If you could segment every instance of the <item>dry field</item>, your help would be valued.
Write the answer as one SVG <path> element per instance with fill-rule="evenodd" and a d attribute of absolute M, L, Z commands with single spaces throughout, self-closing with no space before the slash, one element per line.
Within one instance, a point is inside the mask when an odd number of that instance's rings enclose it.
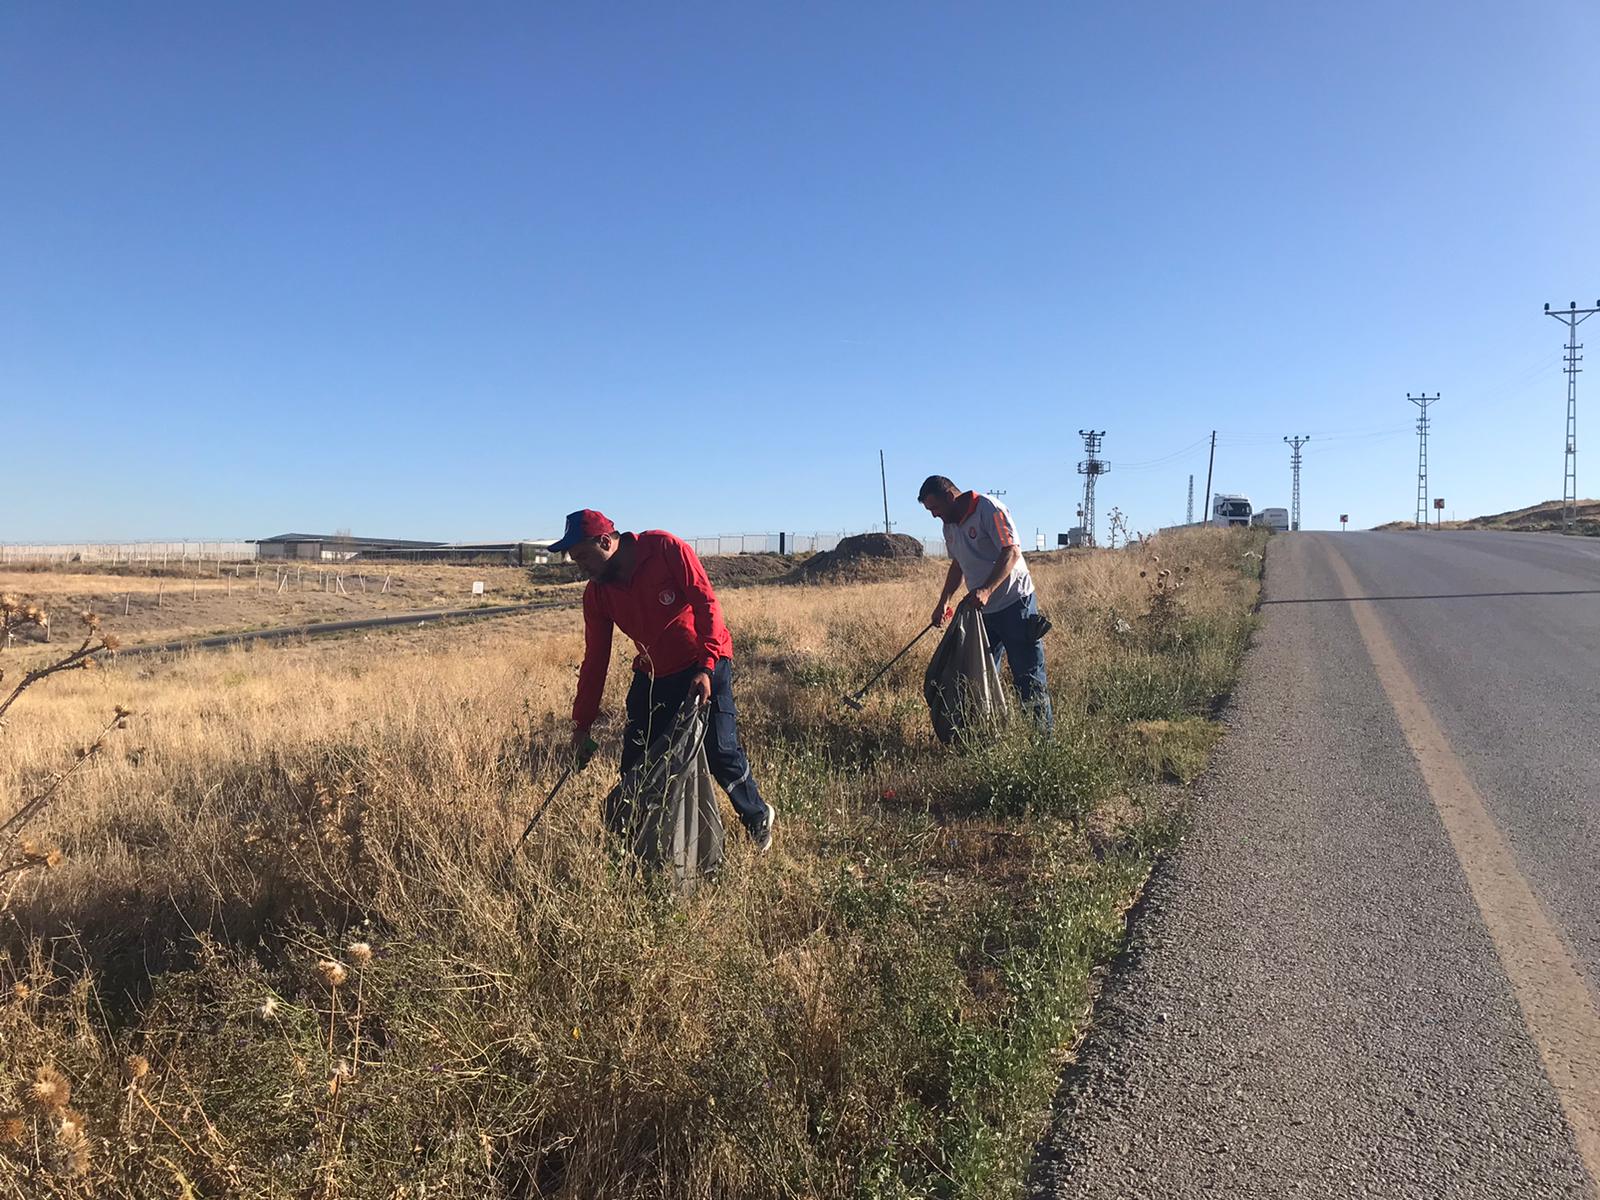
<path fill-rule="evenodd" d="M 0 728 L 0 819 L 47 789 L 122 706 L 134 714 L 61 783 L 51 806 L 1 849 L 0 960 L 0 1196 L 693 1197 L 1012 1196 L 1062 1062 L 1085 1018 L 1093 971 L 1121 942 L 1123 913 L 1174 826 L 1171 782 L 1197 773 L 1214 739 L 1213 701 L 1230 686 L 1249 628 L 1262 540 L 1251 532 L 1200 530 L 1140 552 L 1072 554 L 1038 565 L 1058 730 L 1049 741 L 1016 727 L 997 743 L 952 754 L 933 741 L 920 692 L 920 649 L 856 715 L 838 701 L 923 624 L 945 567 L 928 562 L 910 579 L 832 588 L 752 587 L 726 593 L 743 733 L 760 783 L 781 814 L 778 846 L 764 859 L 735 843 L 721 877 L 686 900 L 622 863 L 596 815 L 615 768 L 598 758 L 556 802 L 506 885 L 495 868 L 559 771 L 582 636 L 575 611 L 276 648 L 136 660 L 48 677 L 26 692 Z M 606 703 L 617 714 L 628 671 L 620 644 Z M 46 574 L 5 586 L 41 594 Z M 76 606 L 86 586 L 73 580 L 59 595 Z M 19 676 L 12 649 L 0 698 Z"/>
<path fill-rule="evenodd" d="M 89 609 L 101 615 L 103 628 L 127 645 L 269 627 L 355 619 L 426 610 L 459 609 L 578 594 L 574 586 L 532 583 L 528 571 L 506 566 L 454 566 L 431 564 L 350 564 L 336 569 L 319 565 L 263 564 L 206 565 L 203 570 L 153 572 L 130 568 L 75 571 L 63 566 L 41 571 L 0 570 L 0 593 L 31 596 L 51 611 L 56 642 L 70 639 L 77 626 L 71 615 Z M 31 642 L 20 642 L 11 649 L 18 662 L 43 660 L 48 652 L 32 650 Z M 475 579 L 485 582 L 484 596 L 474 596 L 470 588 Z"/>

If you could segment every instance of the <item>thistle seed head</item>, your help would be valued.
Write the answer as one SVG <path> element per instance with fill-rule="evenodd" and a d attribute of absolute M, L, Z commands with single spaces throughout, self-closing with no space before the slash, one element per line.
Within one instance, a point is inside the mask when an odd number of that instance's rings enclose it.
<path fill-rule="evenodd" d="M 28 1089 L 29 1098 L 38 1109 L 45 1112 L 56 1112 L 65 1108 L 71 1097 L 71 1083 L 54 1065 L 46 1064 L 36 1069 L 33 1079 Z"/>

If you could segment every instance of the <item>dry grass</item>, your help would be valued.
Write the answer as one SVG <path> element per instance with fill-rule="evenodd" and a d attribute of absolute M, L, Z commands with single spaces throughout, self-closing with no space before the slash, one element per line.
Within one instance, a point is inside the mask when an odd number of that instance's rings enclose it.
<path fill-rule="evenodd" d="M 1017 1177 L 1060 1056 L 1083 1013 L 1091 969 L 1109 954 L 1171 812 L 1152 793 L 1161 777 L 1192 775 L 1209 745 L 1208 705 L 1233 677 L 1254 591 L 1244 534 L 1203 531 L 1161 544 L 1162 568 L 1191 566 L 1173 618 L 1150 627 L 1152 564 L 1132 553 L 1054 556 L 1035 571 L 1055 627 L 1047 649 L 1060 729 L 1048 743 L 1015 729 L 1003 745 L 951 756 L 934 743 L 920 696 L 920 654 L 895 669 L 859 716 L 837 701 L 922 625 L 944 568 L 929 563 L 913 578 L 834 589 L 748 588 L 723 595 L 734 637 L 741 724 L 759 781 L 782 814 L 779 846 L 765 859 L 736 844 L 718 883 L 683 901 L 620 864 L 596 814 L 613 770 L 597 760 L 564 794 L 528 843 L 510 888 L 494 879 L 503 852 L 558 771 L 582 637 L 574 613 L 304 647 L 133 662 L 40 685 L 1 735 L 0 796 L 31 795 L 116 704 L 141 714 L 67 789 L 39 830 L 67 853 L 58 871 L 33 873 L 12 898 L 0 951 L 0 1195 L 78 1195 L 725 1197 L 1003 1195 Z M 73 1121 L 29 1099 L 39 1071 L 57 1072 L 72 1089 Z M 619 710 L 627 659 L 619 646 L 606 709 Z"/>

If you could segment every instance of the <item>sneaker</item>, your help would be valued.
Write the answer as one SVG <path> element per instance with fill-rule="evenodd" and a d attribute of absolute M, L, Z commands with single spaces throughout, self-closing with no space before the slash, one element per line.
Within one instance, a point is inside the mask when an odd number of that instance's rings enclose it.
<path fill-rule="evenodd" d="M 769 851 L 773 843 L 776 813 L 772 805 L 767 804 L 764 819 L 750 833 L 758 851 L 762 853 Z"/>

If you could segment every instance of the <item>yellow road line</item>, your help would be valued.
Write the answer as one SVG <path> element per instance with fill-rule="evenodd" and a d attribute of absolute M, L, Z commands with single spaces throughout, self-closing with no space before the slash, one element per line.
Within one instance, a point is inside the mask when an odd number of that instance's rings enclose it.
<path fill-rule="evenodd" d="M 1575 958 L 1519 868 L 1512 851 L 1395 650 L 1373 605 L 1356 603 L 1350 607 L 1377 674 L 1447 832 L 1568 1123 L 1595 1193 L 1600 1179 L 1600 1012 Z M 1363 595 L 1359 583 L 1337 550 L 1328 545 L 1329 560 L 1347 598 Z"/>

